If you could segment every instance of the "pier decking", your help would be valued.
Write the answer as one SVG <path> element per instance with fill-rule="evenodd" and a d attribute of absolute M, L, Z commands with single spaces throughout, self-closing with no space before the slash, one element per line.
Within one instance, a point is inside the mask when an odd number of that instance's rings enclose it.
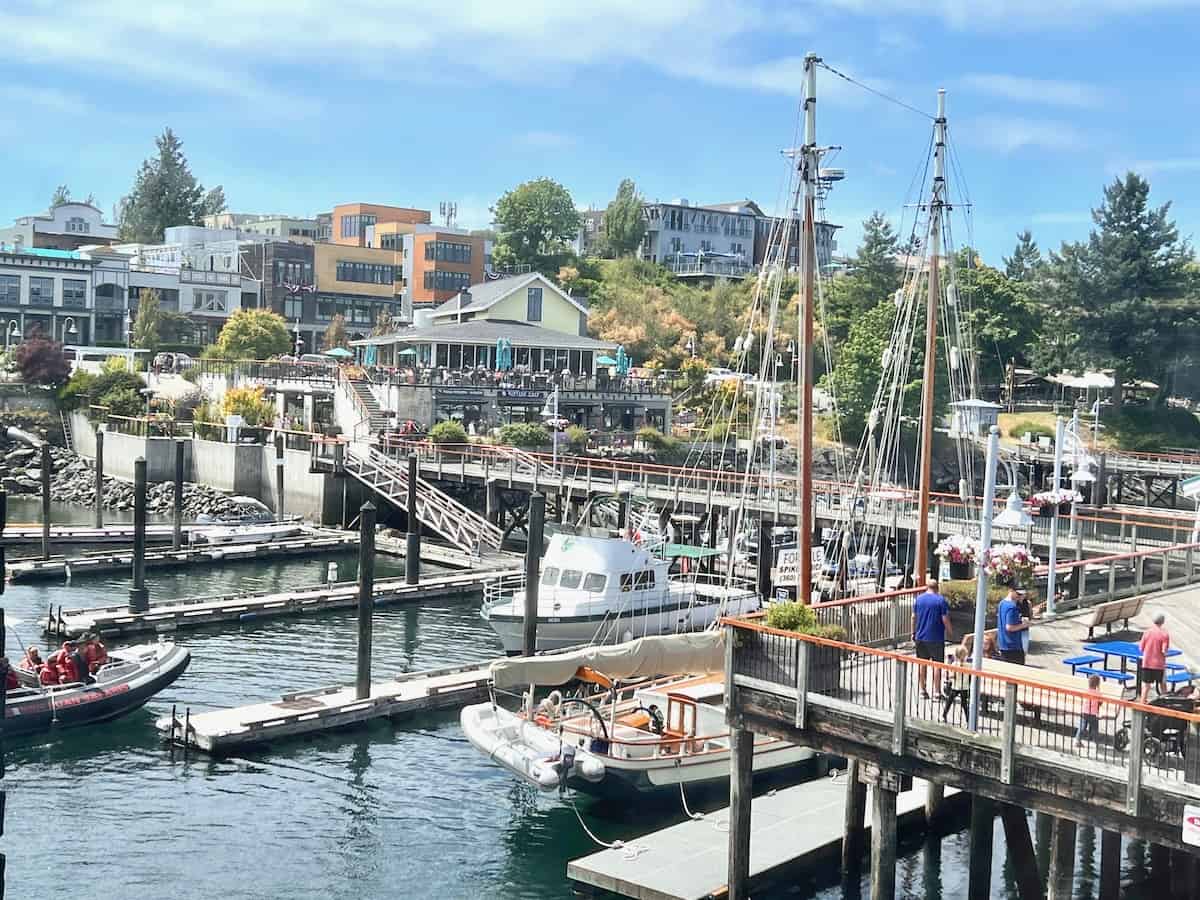
<path fill-rule="evenodd" d="M 176 551 L 164 550 L 146 552 L 144 557 L 146 569 L 191 568 L 214 564 L 312 555 L 320 553 L 344 551 L 356 546 L 358 538 L 352 532 L 250 544 L 196 545 Z M 131 550 L 111 553 L 93 553 L 71 558 L 57 558 L 16 562 L 7 567 L 13 582 L 73 578 L 130 570 L 133 557 Z"/>
<path fill-rule="evenodd" d="M 103 528 L 84 526 L 50 526 L 50 544 L 60 546 L 83 546 L 99 544 L 132 544 L 134 539 L 134 528 L 132 524 L 107 525 Z M 42 540 L 43 534 L 41 524 L 6 525 L 0 540 L 0 544 L 7 546 L 39 546 Z M 146 526 L 146 539 L 148 543 L 170 542 L 173 537 L 173 525 L 152 524 Z M 194 526 L 185 525 L 182 530 L 182 539 L 187 543 L 191 529 L 198 528 L 212 529 L 214 525 Z"/>
<path fill-rule="evenodd" d="M 152 603 L 146 612 L 134 613 L 125 605 L 52 611 L 45 622 L 45 633 L 55 636 L 74 636 L 90 631 L 109 636 L 200 627 L 230 622 L 244 622 L 267 618 L 299 615 L 355 607 L 357 603 L 357 583 L 341 583 L 283 592 L 267 592 L 187 599 Z M 375 605 L 419 602 L 435 598 L 480 591 L 488 580 L 521 574 L 521 568 L 504 568 L 426 578 L 416 585 L 408 585 L 403 578 L 381 579 L 374 584 Z"/>
<path fill-rule="evenodd" d="M 728 808 L 724 808 L 626 842 L 624 847 L 602 850 L 568 863 L 567 876 L 579 886 L 599 889 L 639 900 L 700 900 L 724 895 L 727 880 Z M 811 864 L 826 858 L 835 858 L 840 851 L 847 790 L 843 778 L 821 778 L 757 796 L 753 801 L 750 877 L 752 882 L 770 881 L 772 875 L 791 866 Z M 915 783 L 913 789 L 898 796 L 898 813 L 901 820 L 924 819 L 926 784 Z"/>
<path fill-rule="evenodd" d="M 168 740 L 216 755 L 278 739 L 329 730 L 377 719 L 419 712 L 456 708 L 487 698 L 491 662 L 487 662 L 398 675 L 393 680 L 371 684 L 370 697 L 359 699 L 354 686 L 326 688 L 285 694 L 279 700 L 234 708 L 161 718 L 155 724 Z"/>

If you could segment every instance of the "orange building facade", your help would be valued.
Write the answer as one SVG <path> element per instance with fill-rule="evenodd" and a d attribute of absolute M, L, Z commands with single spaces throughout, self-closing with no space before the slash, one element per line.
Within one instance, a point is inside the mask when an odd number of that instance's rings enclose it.
<path fill-rule="evenodd" d="M 431 213 L 427 210 L 362 203 L 348 203 L 335 206 L 332 213 L 331 243 L 363 247 L 379 245 L 374 239 L 376 226 L 396 224 L 413 226 L 418 225 L 430 225 Z"/>
<path fill-rule="evenodd" d="M 481 237 L 467 235 L 460 232 L 423 229 L 404 238 L 405 254 L 405 276 L 407 293 L 415 307 L 426 306 L 446 301 L 468 287 L 484 281 L 485 263 L 485 240 Z"/>

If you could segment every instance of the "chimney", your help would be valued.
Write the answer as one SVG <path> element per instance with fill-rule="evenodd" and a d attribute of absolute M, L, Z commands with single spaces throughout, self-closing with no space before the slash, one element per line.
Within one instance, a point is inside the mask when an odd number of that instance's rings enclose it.
<path fill-rule="evenodd" d="M 461 310 L 468 306 L 471 302 L 472 297 L 468 289 L 464 288 L 460 290 L 457 296 L 458 303 L 457 308 L 459 311 L 458 322 L 461 323 L 462 319 L 461 314 Z"/>

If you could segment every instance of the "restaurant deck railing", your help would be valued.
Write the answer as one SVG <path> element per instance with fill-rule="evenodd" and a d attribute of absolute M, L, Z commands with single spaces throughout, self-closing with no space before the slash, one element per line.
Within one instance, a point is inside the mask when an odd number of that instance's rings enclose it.
<path fill-rule="evenodd" d="M 810 712 L 816 705 L 890 726 L 893 736 L 892 752 L 902 756 L 913 734 L 925 730 L 1000 754 L 1000 780 L 1010 780 L 1018 756 L 1048 758 L 1085 770 L 1103 770 L 1128 782 L 1130 805 L 1137 805 L 1139 787 L 1151 779 L 1186 785 L 1189 793 L 1200 797 L 1200 716 L 1193 711 L 1142 704 L 1104 694 L 1094 725 L 1088 722 L 1078 741 L 1076 736 L 1097 698 L 1088 693 L 1082 676 L 1078 691 L 1038 681 L 1035 669 L 1027 677 L 922 660 L 888 651 L 773 629 L 753 620 L 723 619 L 731 645 L 728 674 L 736 691 L 739 686 L 783 698 L 789 726 L 808 728 Z M 976 732 L 968 730 L 968 706 L 973 682 L 978 682 L 979 710 Z M 930 688 L 930 696 L 922 695 L 922 676 Z"/>

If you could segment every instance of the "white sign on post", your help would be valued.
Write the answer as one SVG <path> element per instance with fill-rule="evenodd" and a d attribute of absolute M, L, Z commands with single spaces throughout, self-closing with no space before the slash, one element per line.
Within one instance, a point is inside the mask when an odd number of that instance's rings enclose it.
<path fill-rule="evenodd" d="M 1184 805 L 1182 828 L 1182 839 L 1183 843 L 1194 846 L 1200 846 L 1200 806 L 1190 805 Z"/>

